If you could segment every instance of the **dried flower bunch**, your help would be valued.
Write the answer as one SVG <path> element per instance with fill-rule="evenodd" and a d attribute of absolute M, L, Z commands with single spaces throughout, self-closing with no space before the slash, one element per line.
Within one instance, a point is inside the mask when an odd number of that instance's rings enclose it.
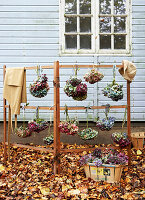
<path fill-rule="evenodd" d="M 102 80 L 104 76 L 102 73 L 97 70 L 97 69 L 94 68 L 92 69 L 87 73 L 84 75 L 84 77 L 85 81 L 91 83 L 89 84 L 93 84 L 97 82 Z"/>
<path fill-rule="evenodd" d="M 73 135 L 77 134 L 79 129 L 78 126 L 77 126 L 75 121 L 70 122 L 66 121 L 61 121 L 59 125 L 59 128 L 61 133 L 64 133 L 68 135 Z"/>
<path fill-rule="evenodd" d="M 128 137 L 127 134 L 128 133 L 123 132 L 125 133 L 119 132 L 114 132 L 111 137 L 113 141 L 117 144 L 119 144 L 119 146 L 123 148 L 124 147 L 128 146 L 131 142 Z"/>
<path fill-rule="evenodd" d="M 112 99 L 113 101 L 117 101 L 123 99 L 123 89 L 122 91 L 123 85 L 119 85 L 118 83 L 114 82 L 110 84 L 107 84 L 107 85 L 102 91 L 105 97 L 106 95 L 107 97 Z"/>
<path fill-rule="evenodd" d="M 78 125 L 78 121 L 76 119 L 72 120 L 69 118 L 67 105 L 65 105 L 65 110 L 64 114 L 66 114 L 66 120 L 60 122 L 59 127 L 61 133 L 64 133 L 68 135 L 74 135 L 78 133 L 79 129 Z"/>
<path fill-rule="evenodd" d="M 117 150 L 113 149 L 106 149 L 102 150 L 98 148 L 96 149 L 95 149 L 93 153 L 88 154 L 82 157 L 81 157 L 80 161 L 80 165 L 85 165 L 91 163 L 93 163 L 98 167 L 105 164 L 116 165 L 125 165 L 127 163 L 128 159 L 128 158 L 125 154 L 125 153 L 118 152 Z"/>
<path fill-rule="evenodd" d="M 105 118 L 101 119 L 103 120 L 98 120 L 96 123 L 96 125 L 100 130 L 105 131 L 105 130 L 109 131 L 113 126 L 115 122 L 115 118 L 113 117 L 108 117 L 107 119 Z"/>
<path fill-rule="evenodd" d="M 30 92 L 32 96 L 39 98 L 45 97 L 47 94 L 49 90 L 50 89 L 47 81 L 48 81 L 48 79 L 46 75 L 47 74 L 41 74 L 43 75 L 38 75 L 38 77 L 36 81 L 32 84 L 30 84 L 29 89 Z"/>
<path fill-rule="evenodd" d="M 113 126 L 115 122 L 115 118 L 113 117 L 108 117 L 109 112 L 110 108 L 110 106 L 111 105 L 107 104 L 106 103 L 105 114 L 106 117 L 101 120 L 98 119 L 96 123 L 96 125 L 99 129 L 103 131 L 107 131 L 111 130 L 111 129 Z"/>
<path fill-rule="evenodd" d="M 38 133 L 46 129 L 47 127 L 48 129 L 49 123 L 43 119 L 37 118 L 34 119 L 28 122 L 28 127 L 31 132 L 38 132 Z"/>
<path fill-rule="evenodd" d="M 54 141 L 54 136 L 52 135 L 49 136 L 44 138 L 43 140 L 45 144 L 49 145 L 53 143 Z"/>
<path fill-rule="evenodd" d="M 98 131 L 95 130 L 91 128 L 88 128 L 84 129 L 79 133 L 78 134 L 81 138 L 85 140 L 89 140 L 92 139 L 98 135 Z"/>
<path fill-rule="evenodd" d="M 30 136 L 32 132 L 30 131 L 28 127 L 22 126 L 18 127 L 20 128 L 15 128 L 14 130 L 15 134 L 16 134 L 20 137 L 24 138 Z"/>
<path fill-rule="evenodd" d="M 83 83 L 82 82 L 81 84 L 82 80 L 77 78 L 78 77 L 71 77 L 70 79 L 66 81 L 66 84 L 64 88 L 64 92 L 65 92 L 67 96 L 72 97 L 74 100 L 81 101 L 85 100 L 87 97 L 87 85 Z"/>

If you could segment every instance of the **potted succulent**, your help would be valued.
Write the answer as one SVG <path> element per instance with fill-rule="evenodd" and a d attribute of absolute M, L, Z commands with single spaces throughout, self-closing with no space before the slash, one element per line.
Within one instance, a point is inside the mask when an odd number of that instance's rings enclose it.
<path fill-rule="evenodd" d="M 125 154 L 125 153 L 118 152 L 117 150 L 111 149 L 106 149 L 102 150 L 98 148 L 93 152 L 82 157 L 81 157 L 80 161 L 80 165 L 83 165 L 87 177 L 89 177 L 96 181 L 100 181 L 102 180 L 106 181 L 110 183 L 119 182 L 120 180 L 123 167 L 123 166 L 127 164 L 128 158 Z"/>
<path fill-rule="evenodd" d="M 127 135 L 127 133 L 123 132 L 125 133 L 119 132 L 115 132 L 113 133 L 112 133 L 111 137 L 114 143 L 115 142 L 117 145 L 118 143 L 120 147 L 123 148 L 128 146 L 129 144 L 130 146 L 131 141 L 129 139 Z"/>
<path fill-rule="evenodd" d="M 115 71 L 116 67 L 114 65 L 113 70 L 113 80 L 111 84 L 107 84 L 107 85 L 102 91 L 105 97 L 106 95 L 107 97 L 112 99 L 113 101 L 117 101 L 123 99 L 123 89 L 122 91 L 123 85 L 121 85 L 117 83 L 116 84 L 115 77 Z"/>
<path fill-rule="evenodd" d="M 99 129 L 103 131 L 107 131 L 111 130 L 111 129 L 113 126 L 115 122 L 115 118 L 113 117 L 108 117 L 110 105 L 108 104 L 106 104 L 105 112 L 105 116 L 107 116 L 101 120 L 98 119 L 96 123 L 96 125 Z"/>
<path fill-rule="evenodd" d="M 91 83 L 89 84 L 93 84 L 97 82 L 102 80 L 104 76 L 102 73 L 97 70 L 97 69 L 94 68 L 92 69 L 87 73 L 84 75 L 84 77 L 85 81 Z"/>
<path fill-rule="evenodd" d="M 74 77 L 70 77 L 70 79 L 66 81 L 66 84 L 64 88 L 64 92 L 65 92 L 67 96 L 72 97 L 74 100 L 81 101 L 85 100 L 87 97 L 87 85 L 83 83 L 82 84 L 82 80 L 77 78 L 77 74 L 78 68 L 76 67 L 75 71 L 75 75 Z"/>
<path fill-rule="evenodd" d="M 31 84 L 30 83 L 29 90 L 32 96 L 39 98 L 45 97 L 47 94 L 49 90 L 50 89 L 47 81 L 48 81 L 48 79 L 46 75 L 47 74 L 44 74 L 40 75 L 40 71 L 37 66 L 37 80 L 33 82 L 35 83 Z"/>
<path fill-rule="evenodd" d="M 39 118 L 39 107 L 37 107 L 36 112 L 36 118 L 35 118 L 32 120 L 28 122 L 28 127 L 31 132 L 38 132 L 38 133 L 46 129 L 47 127 L 48 129 L 49 123 L 43 119 Z"/>
<path fill-rule="evenodd" d="M 97 131 L 93 129 L 88 126 L 88 109 L 89 107 L 86 108 L 87 118 L 87 127 L 80 132 L 78 132 L 78 134 L 81 138 L 81 139 L 85 140 L 89 140 L 92 139 L 98 135 L 98 131 Z"/>
<path fill-rule="evenodd" d="M 68 135 L 73 135 L 77 134 L 79 129 L 78 126 L 78 121 L 76 119 L 72 120 L 70 119 L 68 113 L 68 109 L 66 105 L 65 106 L 65 112 L 64 112 L 66 115 L 66 120 L 60 122 L 59 124 L 59 128 L 61 133 L 64 133 Z"/>

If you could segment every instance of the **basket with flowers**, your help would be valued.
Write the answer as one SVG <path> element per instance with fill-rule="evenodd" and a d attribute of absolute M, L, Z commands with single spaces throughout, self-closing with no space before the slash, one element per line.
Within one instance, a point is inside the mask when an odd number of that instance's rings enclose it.
<path fill-rule="evenodd" d="M 73 135 L 77 134 L 79 129 L 78 126 L 78 121 L 76 119 L 72 120 L 70 120 L 68 113 L 68 109 L 66 105 L 65 104 L 65 108 L 66 120 L 65 121 L 61 121 L 59 124 L 59 128 L 61 133 L 64 133 L 68 135 Z"/>
<path fill-rule="evenodd" d="M 46 129 L 47 127 L 48 129 L 49 123 L 43 119 L 39 118 L 39 109 L 37 106 L 36 113 L 36 118 L 35 118 L 32 120 L 28 122 L 28 127 L 31 132 L 38 132 L 38 133 Z"/>
<path fill-rule="evenodd" d="M 102 73 L 97 70 L 97 69 L 94 68 L 92 69 L 87 73 L 84 75 L 84 77 L 85 81 L 91 83 L 89 84 L 93 84 L 97 82 L 102 80 L 104 76 Z"/>
<path fill-rule="evenodd" d="M 125 154 L 125 153 L 118 152 L 117 150 L 113 149 L 106 149 L 102 150 L 98 148 L 93 151 L 92 153 L 84 155 L 80 160 L 80 165 L 84 166 L 85 174 L 86 172 L 86 177 L 89 177 L 96 181 L 106 181 L 110 183 L 119 182 L 120 180 L 123 166 L 127 164 L 128 160 L 128 158 Z"/>
<path fill-rule="evenodd" d="M 109 98 L 110 98 L 114 101 L 117 101 L 123 99 L 123 89 L 122 91 L 123 86 L 121 83 L 121 85 L 117 83 L 116 84 L 115 77 L 115 71 L 116 67 L 114 65 L 113 70 L 113 80 L 111 84 L 107 84 L 107 85 L 102 91 L 103 94 Z"/>
<path fill-rule="evenodd" d="M 103 131 L 107 131 L 111 130 L 111 129 L 113 126 L 115 122 L 115 118 L 113 117 L 108 117 L 109 110 L 110 106 L 111 105 L 107 104 L 106 103 L 105 114 L 106 117 L 101 120 L 98 119 L 96 123 L 96 125 L 99 129 Z"/>
<path fill-rule="evenodd" d="M 46 75 L 47 74 L 42 74 L 41 76 L 38 68 L 37 69 L 37 80 L 33 82 L 35 83 L 31 84 L 30 83 L 29 90 L 32 96 L 39 98 L 45 97 L 47 94 L 49 90 L 50 89 L 47 81 L 48 81 L 48 79 Z"/>
<path fill-rule="evenodd" d="M 74 77 L 70 77 L 70 79 L 66 81 L 66 84 L 64 88 L 64 92 L 65 92 L 67 96 L 72 97 L 74 100 L 81 101 L 85 100 L 87 97 L 87 85 L 84 83 L 82 83 L 82 80 L 77 78 L 77 72 L 78 68 L 76 67 L 75 71 L 75 75 Z"/>
<path fill-rule="evenodd" d="M 54 142 L 54 136 L 52 135 L 49 136 L 44 138 L 43 140 L 45 144 L 50 145 Z"/>

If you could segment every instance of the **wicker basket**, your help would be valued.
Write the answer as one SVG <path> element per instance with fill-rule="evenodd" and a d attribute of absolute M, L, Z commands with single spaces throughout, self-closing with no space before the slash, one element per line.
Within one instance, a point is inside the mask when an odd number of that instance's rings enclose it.
<path fill-rule="evenodd" d="M 133 147 L 139 149 L 139 148 L 143 148 L 144 144 L 145 132 L 133 132 L 135 133 L 131 133 L 131 138 L 133 145 Z"/>
<path fill-rule="evenodd" d="M 91 178 L 95 181 L 102 181 L 102 180 L 107 182 L 109 183 L 113 183 L 117 182 L 116 183 L 120 181 L 123 167 L 122 165 L 103 165 L 99 167 L 96 167 L 94 163 L 90 163 L 84 166 L 84 167 L 86 175 L 86 177 L 90 177 Z"/>

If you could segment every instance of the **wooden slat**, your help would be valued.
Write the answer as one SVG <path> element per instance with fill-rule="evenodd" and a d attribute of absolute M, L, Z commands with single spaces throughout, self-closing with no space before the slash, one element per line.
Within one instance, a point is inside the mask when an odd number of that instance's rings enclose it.
<path fill-rule="evenodd" d="M 6 99 L 3 99 L 3 115 L 4 125 L 3 123 L 4 129 L 4 163 L 6 163 L 6 143 L 5 145 L 6 141 L 6 106 L 5 108 L 6 103 Z M 3 69 L 3 82 L 4 84 L 5 74 L 6 64 L 5 66 L 4 64 Z"/>
<path fill-rule="evenodd" d="M 11 146 L 16 147 L 30 149 L 38 151 L 48 152 L 52 152 L 53 154 L 54 150 L 50 148 L 34 147 L 36 146 L 34 146 L 26 145 L 14 143 L 12 143 Z M 8 145 L 7 141 L 6 144 L 7 145 Z"/>
<path fill-rule="evenodd" d="M 112 65 L 81 65 L 77 64 L 78 67 L 81 68 L 91 68 L 95 67 L 100 68 L 111 68 L 114 66 Z M 60 65 L 60 68 L 72 68 L 76 66 L 75 64 L 73 65 Z M 117 68 L 119 68 L 123 67 L 123 65 L 116 65 Z"/>
<path fill-rule="evenodd" d="M 127 127 L 128 137 L 131 141 L 131 122 L 130 107 L 130 81 L 127 80 Z M 131 143 L 128 147 L 128 158 L 129 156 L 128 162 L 129 168 L 131 165 Z"/>
<path fill-rule="evenodd" d="M 10 143 L 11 129 L 11 109 L 9 104 L 9 108 L 8 119 L 8 161 L 10 161 Z"/>

